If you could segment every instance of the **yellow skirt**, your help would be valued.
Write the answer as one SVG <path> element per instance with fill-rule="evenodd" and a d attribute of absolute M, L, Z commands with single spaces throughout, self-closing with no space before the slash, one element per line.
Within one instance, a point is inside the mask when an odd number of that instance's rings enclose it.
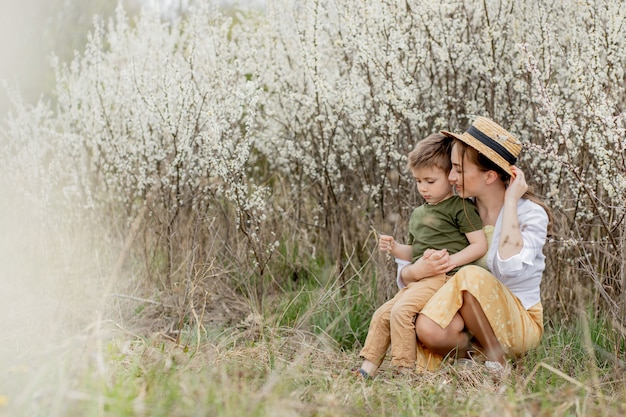
<path fill-rule="evenodd" d="M 471 265 L 461 269 L 436 292 L 427 303 L 421 313 L 433 320 L 443 328 L 447 327 L 463 303 L 463 291 L 469 291 L 479 302 L 496 336 L 507 356 L 512 357 L 520 356 L 539 344 L 543 331 L 543 309 L 540 302 L 526 310 L 516 296 L 503 284 L 486 269 Z M 416 360 L 417 370 L 433 370 L 441 365 L 444 358 L 431 352 L 418 342 L 417 356 Z"/>

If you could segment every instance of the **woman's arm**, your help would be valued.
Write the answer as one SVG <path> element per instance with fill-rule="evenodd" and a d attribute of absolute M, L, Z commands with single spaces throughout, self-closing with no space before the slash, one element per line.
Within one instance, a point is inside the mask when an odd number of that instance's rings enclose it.
<path fill-rule="evenodd" d="M 524 181 L 518 183 L 519 179 L 523 180 L 523 173 L 516 167 L 512 167 L 517 178 L 509 185 L 505 194 L 505 202 L 503 208 L 502 217 L 499 221 L 500 230 L 494 231 L 494 237 L 499 236 L 493 243 L 497 247 L 496 256 L 492 259 L 490 267 L 493 273 L 500 279 L 504 279 L 509 287 L 516 281 L 526 281 L 533 277 L 539 280 L 544 267 L 544 257 L 542 251 L 546 241 L 549 219 L 545 210 L 539 205 L 518 196 L 527 188 Z"/>
<path fill-rule="evenodd" d="M 525 199 L 519 199 L 517 210 L 519 227 L 521 231 L 522 243 L 519 251 L 508 258 L 503 257 L 498 248 L 490 266 L 493 273 L 500 278 L 512 279 L 516 277 L 522 280 L 527 280 L 532 273 L 530 270 L 542 269 L 543 257 L 542 251 L 546 241 L 548 224 L 549 222 L 547 213 L 541 206 Z M 494 243 L 501 240 L 500 235 Z M 509 281 L 506 285 L 510 285 Z"/>
<path fill-rule="evenodd" d="M 470 244 L 462 250 L 449 256 L 449 266 L 454 268 L 468 264 L 481 258 L 487 252 L 488 248 L 487 240 L 484 231 L 482 229 L 471 232 L 465 234 Z"/>
<path fill-rule="evenodd" d="M 513 175 L 505 193 L 503 209 L 500 239 L 498 243 L 498 253 L 501 259 L 505 260 L 520 253 L 524 244 L 518 216 L 518 201 L 524 194 L 528 190 L 528 186 L 525 180 L 524 173 L 517 166 L 512 166 Z"/>

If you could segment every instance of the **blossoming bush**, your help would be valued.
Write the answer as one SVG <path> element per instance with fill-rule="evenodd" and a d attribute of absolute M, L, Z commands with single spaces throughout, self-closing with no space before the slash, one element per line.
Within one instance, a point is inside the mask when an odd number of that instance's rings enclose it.
<path fill-rule="evenodd" d="M 476 115 L 487 115 L 509 128 L 528 145 L 520 163 L 538 192 L 554 207 L 558 224 L 546 251 L 550 260 L 543 290 L 548 312 L 596 299 L 616 318 L 624 317 L 626 237 L 626 142 L 624 138 L 624 71 L 626 56 L 622 25 L 626 12 L 620 1 L 573 2 L 463 1 L 424 2 L 412 1 L 339 2 L 330 0 L 278 0 L 267 3 L 265 10 L 224 13 L 200 1 L 178 18 L 164 21 L 156 14 L 145 12 L 133 21 L 120 9 L 108 26 L 97 22 L 86 49 L 72 63 L 57 63 L 56 106 L 41 104 L 34 107 L 19 104 L 7 123 L 4 145 L 15 158 L 2 167 L 8 173 L 30 166 L 45 194 L 60 187 L 77 217 L 89 209 L 106 219 L 128 237 L 132 218 L 145 224 L 137 239 L 127 239 L 135 259 L 144 259 L 142 276 L 162 289 L 185 288 L 182 306 L 193 305 L 197 280 L 216 280 L 207 265 L 219 265 L 260 300 L 267 290 L 265 276 L 279 289 L 296 275 L 295 266 L 315 257 L 332 260 L 336 275 L 346 277 L 346 266 L 372 266 L 375 230 L 403 237 L 411 210 L 419 202 L 406 170 L 406 155 L 420 138 L 440 129 L 463 131 Z M 378 274 L 386 269 L 376 261 Z"/>

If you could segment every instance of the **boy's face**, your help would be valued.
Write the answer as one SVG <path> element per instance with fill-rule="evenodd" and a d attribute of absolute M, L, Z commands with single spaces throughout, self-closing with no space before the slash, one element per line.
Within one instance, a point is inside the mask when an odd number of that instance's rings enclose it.
<path fill-rule="evenodd" d="M 432 204 L 438 203 L 452 196 L 452 187 L 448 179 L 447 173 L 442 169 L 435 167 L 429 167 L 427 168 L 422 168 L 412 169 L 412 173 L 416 182 L 418 191 L 427 203 Z"/>

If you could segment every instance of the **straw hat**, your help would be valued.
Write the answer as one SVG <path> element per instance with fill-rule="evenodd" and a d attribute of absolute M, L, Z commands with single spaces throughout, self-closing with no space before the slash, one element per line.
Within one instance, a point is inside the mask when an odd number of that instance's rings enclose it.
<path fill-rule="evenodd" d="M 510 166 L 515 164 L 522 148 L 522 144 L 513 135 L 496 123 L 488 118 L 479 116 L 473 122 L 469 129 L 462 134 L 458 134 L 445 131 L 440 131 L 444 135 L 458 139 L 477 150 L 484 155 L 510 175 L 513 175 Z"/>

